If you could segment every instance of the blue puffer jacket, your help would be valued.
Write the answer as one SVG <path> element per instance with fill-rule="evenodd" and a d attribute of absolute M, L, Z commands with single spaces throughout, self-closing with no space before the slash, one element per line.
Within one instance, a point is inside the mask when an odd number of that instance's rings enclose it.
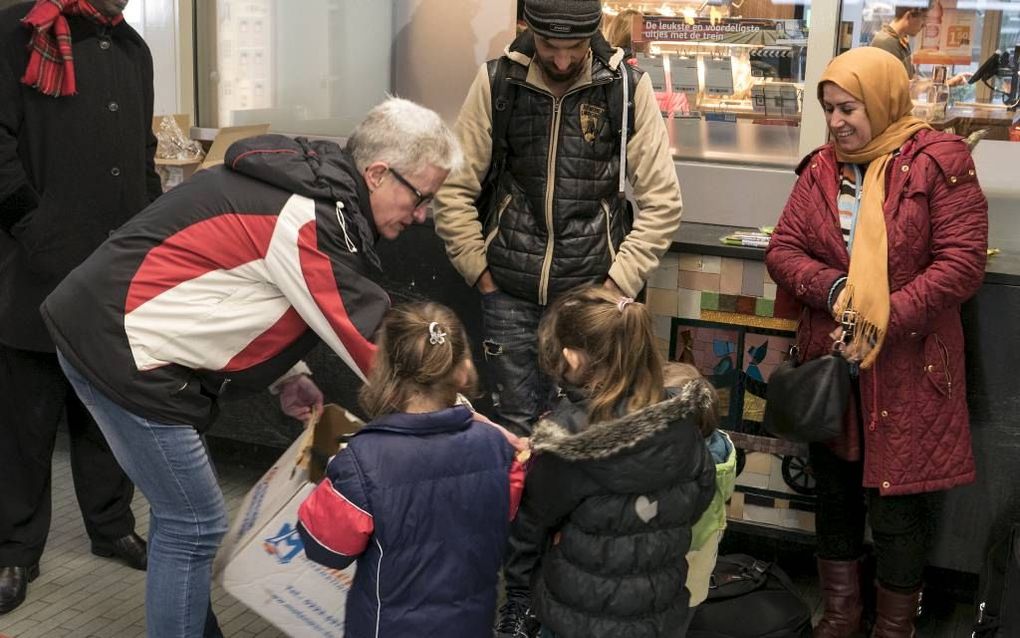
<path fill-rule="evenodd" d="M 497 576 L 501 566 L 510 521 L 523 483 L 523 472 L 514 458 L 514 449 L 497 427 L 474 420 L 469 409 L 457 407 L 426 414 L 391 414 L 367 424 L 329 464 L 327 477 L 300 507 L 298 527 L 309 559 L 338 570 L 357 560 L 357 572 L 347 602 L 345 635 L 350 638 L 384 636 L 388 638 L 443 636 L 491 636 L 496 602 Z"/>

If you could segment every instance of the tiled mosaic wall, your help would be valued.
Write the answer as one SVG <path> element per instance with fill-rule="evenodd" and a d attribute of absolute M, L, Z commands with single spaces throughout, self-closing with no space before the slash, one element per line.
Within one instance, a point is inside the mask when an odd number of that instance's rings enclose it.
<path fill-rule="evenodd" d="M 768 275 L 763 262 L 696 254 L 670 254 L 663 257 L 657 270 L 648 278 L 647 303 L 654 316 L 656 336 L 664 356 L 670 359 L 671 332 L 676 329 L 674 318 L 711 322 L 718 325 L 691 331 L 694 337 L 689 347 L 695 350 L 693 358 L 705 376 L 712 374 L 711 362 L 718 361 L 718 353 L 711 352 L 712 341 L 726 341 L 727 326 L 741 326 L 793 332 L 796 322 L 773 317 L 777 286 Z M 793 532 L 814 534 L 813 497 L 793 488 L 790 483 L 790 473 L 800 477 L 798 484 L 810 491 L 814 480 L 790 468 L 804 465 L 801 459 L 783 455 L 782 450 L 754 451 L 747 449 L 744 469 L 737 479 L 737 490 L 727 507 L 730 519 L 785 528 Z M 762 360 L 757 363 L 764 378 L 783 359 L 783 349 L 774 347 L 777 337 L 772 333 L 773 346 Z M 760 422 L 764 401 L 747 393 L 743 402 L 744 417 Z M 753 349 L 766 337 L 746 332 L 743 344 L 745 349 Z M 728 403 L 727 388 L 721 388 L 720 393 L 724 416 Z M 698 357 L 699 350 L 707 350 L 704 357 Z"/>
<path fill-rule="evenodd" d="M 814 532 L 815 526 L 813 497 L 800 494 L 790 487 L 782 473 L 783 457 L 763 452 L 748 452 L 746 458 L 745 466 L 737 479 L 737 488 L 727 507 L 728 518 L 736 520 L 772 525 L 801 532 Z"/>
<path fill-rule="evenodd" d="M 656 334 L 663 352 L 667 353 L 672 317 L 678 317 L 785 330 L 794 330 L 794 322 L 773 317 L 776 285 L 769 276 L 763 262 L 696 254 L 667 254 L 662 258 L 659 267 L 649 276 L 647 302 L 656 320 Z"/>

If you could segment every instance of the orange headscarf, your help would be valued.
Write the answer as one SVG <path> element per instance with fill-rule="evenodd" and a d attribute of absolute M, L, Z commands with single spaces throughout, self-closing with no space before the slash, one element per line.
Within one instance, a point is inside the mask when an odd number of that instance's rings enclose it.
<path fill-rule="evenodd" d="M 856 223 L 844 303 L 837 310 L 840 314 L 848 310 L 856 314 L 855 343 L 874 343 L 873 348 L 860 364 L 862 368 L 870 367 L 878 355 L 885 337 L 890 313 L 888 270 L 888 246 L 883 206 L 885 199 L 885 173 L 892 154 L 921 129 L 931 128 L 926 122 L 911 115 L 913 108 L 906 71 L 901 61 L 892 54 L 876 47 L 861 47 L 848 51 L 833 59 L 823 73 L 818 85 L 819 100 L 824 82 L 832 82 L 864 104 L 873 136 L 865 146 L 853 152 L 845 152 L 835 147 L 836 158 L 843 163 L 868 164 L 861 189 L 861 202 Z"/>

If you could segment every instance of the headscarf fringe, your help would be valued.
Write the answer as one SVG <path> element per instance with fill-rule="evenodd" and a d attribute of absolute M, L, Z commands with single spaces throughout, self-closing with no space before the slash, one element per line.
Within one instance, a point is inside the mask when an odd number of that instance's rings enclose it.
<path fill-rule="evenodd" d="M 871 347 L 868 355 L 863 359 L 860 365 L 862 369 L 869 369 L 877 357 L 883 343 L 887 330 L 885 326 L 881 326 L 868 318 L 855 305 L 854 287 L 849 285 L 846 288 L 847 293 L 844 305 L 840 311 L 840 316 L 847 311 L 855 315 L 855 320 L 852 339 L 848 346 L 855 346 L 859 347 L 863 344 L 867 344 Z"/>

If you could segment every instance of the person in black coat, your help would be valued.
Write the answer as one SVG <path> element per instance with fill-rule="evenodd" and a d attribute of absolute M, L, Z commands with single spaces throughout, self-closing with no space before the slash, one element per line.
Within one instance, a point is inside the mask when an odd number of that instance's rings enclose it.
<path fill-rule="evenodd" d="M 120 557 L 136 569 L 146 569 L 146 546 L 136 534 L 130 506 L 134 488 L 111 453 L 100 431 L 70 388 L 57 363 L 54 349 L 39 312 L 40 304 L 58 283 L 124 222 L 158 197 L 162 190 L 154 166 L 152 59 L 144 40 L 123 19 L 124 0 L 50 0 L 16 5 L 0 11 L 0 469 L 0 613 L 9 612 L 24 601 L 28 582 L 36 576 L 49 528 L 51 512 L 50 480 L 55 434 L 62 414 L 66 412 L 74 486 L 94 554 Z"/>
<path fill-rule="evenodd" d="M 715 491 L 715 467 L 698 429 L 702 414 L 713 407 L 714 394 L 704 380 L 689 383 L 672 397 L 663 388 L 662 357 L 657 351 L 649 313 L 643 305 L 598 287 L 584 287 L 563 295 L 551 308 L 538 334 L 543 367 L 568 390 L 557 406 L 537 423 L 530 441 L 535 458 L 528 472 L 522 502 L 510 537 L 510 555 L 505 566 L 507 597 L 497 627 L 497 637 L 528 635 L 532 611 L 547 633 L 558 638 L 683 638 L 690 617 L 686 554 L 691 544 L 691 528 L 708 506 Z"/>

